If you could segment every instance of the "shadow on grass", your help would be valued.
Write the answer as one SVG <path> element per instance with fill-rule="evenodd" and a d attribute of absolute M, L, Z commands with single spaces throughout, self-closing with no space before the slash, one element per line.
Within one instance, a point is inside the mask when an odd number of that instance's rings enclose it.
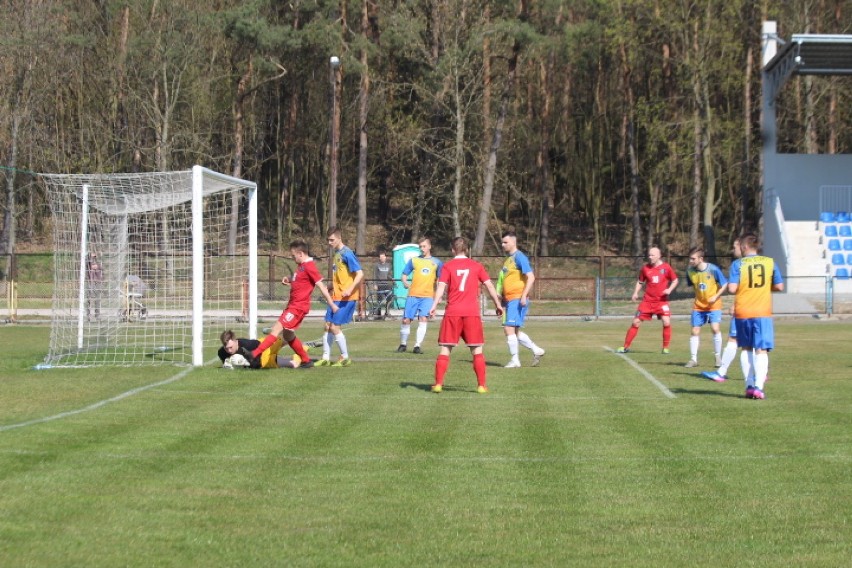
<path fill-rule="evenodd" d="M 744 395 L 730 392 L 701 389 L 677 388 L 668 388 L 672 393 L 679 394 L 683 394 L 703 396 L 714 396 L 730 398 L 743 398 Z"/>
<path fill-rule="evenodd" d="M 469 354 L 465 354 L 460 356 L 454 357 L 451 354 L 451 365 L 463 364 L 464 365 L 472 365 L 473 361 Z M 486 360 L 486 367 L 504 368 L 504 364 L 496 361 L 490 361 Z"/>
<path fill-rule="evenodd" d="M 431 393 L 432 383 L 426 384 L 410 382 L 401 382 L 399 387 L 403 389 L 408 388 L 415 388 L 415 389 Z M 464 386 L 458 385 L 456 386 L 444 384 L 442 388 L 442 392 L 476 392 L 476 387 Z"/>

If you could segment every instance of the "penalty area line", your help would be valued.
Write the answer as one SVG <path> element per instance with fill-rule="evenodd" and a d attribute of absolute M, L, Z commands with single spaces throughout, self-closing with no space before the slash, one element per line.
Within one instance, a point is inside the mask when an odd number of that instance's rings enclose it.
<path fill-rule="evenodd" d="M 626 361 L 649 381 L 653 384 L 667 397 L 672 399 L 677 398 L 675 394 L 671 392 L 668 388 L 637 363 L 624 354 L 615 352 L 611 347 L 603 346 L 604 349 L 619 356 Z"/>
<path fill-rule="evenodd" d="M 5 425 L 0 425 L 0 432 L 3 432 L 58 420 L 96 410 L 105 406 L 111 403 L 117 402 L 143 392 L 175 382 L 180 380 L 190 373 L 194 368 L 190 367 L 167 379 L 132 389 L 107 399 L 102 400 L 81 408 L 23 422 Z"/>

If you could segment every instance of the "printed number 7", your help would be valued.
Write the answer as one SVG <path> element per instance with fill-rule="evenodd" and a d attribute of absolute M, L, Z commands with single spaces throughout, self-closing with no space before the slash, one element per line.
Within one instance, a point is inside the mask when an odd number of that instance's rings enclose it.
<path fill-rule="evenodd" d="M 456 271 L 456 275 L 461 278 L 461 282 L 459 286 L 459 291 L 465 291 L 466 282 L 469 275 L 469 269 L 460 269 Z"/>

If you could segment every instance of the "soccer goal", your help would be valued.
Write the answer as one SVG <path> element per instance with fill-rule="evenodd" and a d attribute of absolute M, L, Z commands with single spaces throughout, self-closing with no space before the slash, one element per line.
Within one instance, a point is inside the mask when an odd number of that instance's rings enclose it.
<path fill-rule="evenodd" d="M 55 247 L 51 334 L 49 352 L 42 366 L 73 367 L 110 365 L 127 366 L 167 364 L 203 365 L 205 353 L 213 357 L 221 331 L 232 328 L 245 337 L 255 338 L 257 317 L 257 223 L 256 184 L 195 166 L 191 170 L 153 173 L 77 175 L 43 174 L 51 207 Z"/>

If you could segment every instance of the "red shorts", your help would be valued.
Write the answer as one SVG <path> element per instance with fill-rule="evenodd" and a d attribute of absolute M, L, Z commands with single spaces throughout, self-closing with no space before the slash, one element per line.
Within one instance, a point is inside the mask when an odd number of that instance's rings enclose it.
<path fill-rule="evenodd" d="M 668 302 L 658 301 L 653 302 L 643 301 L 640 304 L 636 313 L 636 317 L 642 321 L 647 321 L 651 320 L 653 316 L 657 316 L 659 320 L 664 316 L 670 316 L 670 308 Z"/>
<path fill-rule="evenodd" d="M 456 346 L 462 338 L 466 345 L 470 347 L 480 346 L 484 344 L 484 334 L 481 316 L 444 316 L 440 328 L 438 341 L 439 345 L 446 346 Z"/>
<path fill-rule="evenodd" d="M 278 322 L 282 325 L 284 329 L 294 331 L 298 328 L 305 317 L 306 313 L 300 310 L 292 309 L 286 308 L 278 319 Z"/>

